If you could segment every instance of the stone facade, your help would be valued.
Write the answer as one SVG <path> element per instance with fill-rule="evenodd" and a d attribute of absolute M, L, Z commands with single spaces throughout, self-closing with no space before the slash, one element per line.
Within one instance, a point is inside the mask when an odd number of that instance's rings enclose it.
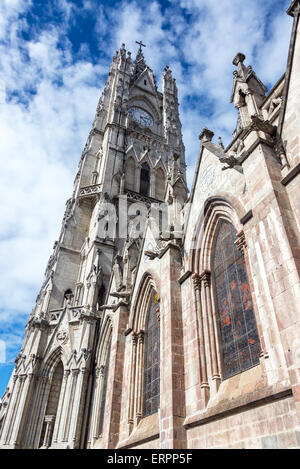
<path fill-rule="evenodd" d="M 300 82 L 300 1 L 294 0 L 288 11 L 294 21 L 286 73 L 269 93 L 241 53 L 233 59 L 235 69 L 231 99 L 238 112 L 238 121 L 229 147 L 213 143 L 213 132 L 205 127 L 200 135 L 200 152 L 191 193 L 188 198 L 185 175 L 185 160 L 179 115 L 176 83 L 169 68 L 164 69 L 162 88 L 159 92 L 152 72 L 145 62 L 141 44 L 135 61 L 123 45 L 113 58 L 106 84 L 98 105 L 94 122 L 79 163 L 72 196 L 67 202 L 60 235 L 46 269 L 44 282 L 26 327 L 24 343 L 2 401 L 0 412 L 0 447 L 8 448 L 300 448 L 300 208 L 299 196 L 300 180 Z M 156 325 L 150 338 L 150 312 Z"/>

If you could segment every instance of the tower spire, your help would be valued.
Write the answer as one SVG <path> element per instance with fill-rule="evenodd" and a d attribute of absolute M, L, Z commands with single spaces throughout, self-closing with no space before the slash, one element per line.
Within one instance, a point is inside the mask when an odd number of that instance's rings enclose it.
<path fill-rule="evenodd" d="M 141 42 L 143 41 L 136 41 L 137 44 L 139 44 L 139 48 L 133 66 L 132 79 L 132 83 L 135 82 L 144 71 L 147 67 L 144 57 L 142 49 L 142 47 L 146 47 L 147 46 Z"/>

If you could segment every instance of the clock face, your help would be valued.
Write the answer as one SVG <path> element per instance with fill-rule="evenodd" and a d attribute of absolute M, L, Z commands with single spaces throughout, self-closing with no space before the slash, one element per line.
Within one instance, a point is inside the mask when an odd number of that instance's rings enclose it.
<path fill-rule="evenodd" d="M 129 112 L 130 118 L 135 121 L 140 125 L 144 127 L 149 127 L 153 125 L 153 120 L 151 116 L 145 111 L 139 108 L 133 107 L 129 109 Z"/>

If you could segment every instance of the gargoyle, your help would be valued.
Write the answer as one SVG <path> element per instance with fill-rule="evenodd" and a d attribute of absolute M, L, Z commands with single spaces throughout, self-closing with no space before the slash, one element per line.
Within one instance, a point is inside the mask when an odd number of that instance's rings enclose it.
<path fill-rule="evenodd" d="M 229 169 L 231 169 L 240 164 L 236 158 L 234 156 L 231 155 L 222 157 L 219 158 L 221 162 L 226 164 L 229 166 L 226 166 L 222 167 L 222 171 Z"/>
<path fill-rule="evenodd" d="M 251 116 L 253 130 L 258 130 L 262 131 L 271 137 L 275 137 L 277 128 L 271 124 L 268 120 L 264 121 L 261 117 L 257 115 L 252 115 L 254 116 Z"/>

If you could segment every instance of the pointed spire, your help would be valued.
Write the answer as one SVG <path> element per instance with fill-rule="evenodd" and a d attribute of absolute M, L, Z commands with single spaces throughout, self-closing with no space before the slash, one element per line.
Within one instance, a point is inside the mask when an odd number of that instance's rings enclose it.
<path fill-rule="evenodd" d="M 147 47 L 140 41 L 141 42 L 136 41 L 139 45 L 139 47 L 136 58 L 133 64 L 132 78 L 131 81 L 132 83 L 135 82 L 147 67 L 142 50 L 142 46 Z"/>
<path fill-rule="evenodd" d="M 295 17 L 300 15 L 300 1 L 298 0 L 293 0 L 290 6 L 287 11 L 287 14 L 291 16 Z"/>

